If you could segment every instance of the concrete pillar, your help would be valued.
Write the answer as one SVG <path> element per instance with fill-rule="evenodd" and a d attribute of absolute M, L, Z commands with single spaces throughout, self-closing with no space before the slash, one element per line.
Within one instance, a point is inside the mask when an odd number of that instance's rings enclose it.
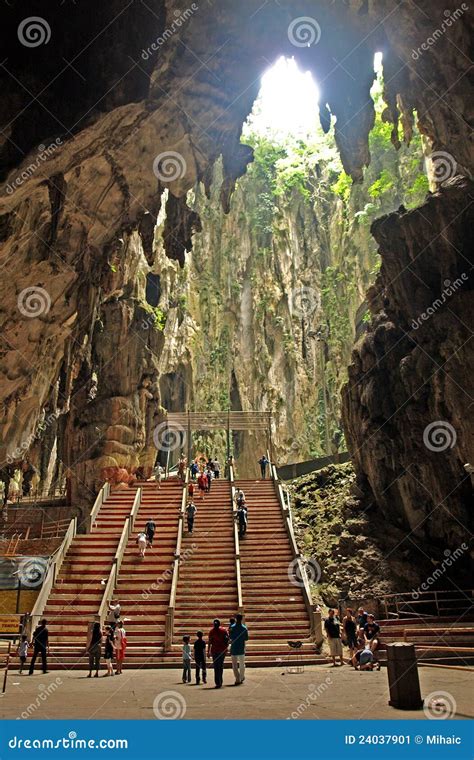
<path fill-rule="evenodd" d="M 390 696 L 389 705 L 399 709 L 412 710 L 421 709 L 423 705 L 420 689 L 415 649 L 414 644 L 403 642 L 387 644 L 387 661 Z"/>

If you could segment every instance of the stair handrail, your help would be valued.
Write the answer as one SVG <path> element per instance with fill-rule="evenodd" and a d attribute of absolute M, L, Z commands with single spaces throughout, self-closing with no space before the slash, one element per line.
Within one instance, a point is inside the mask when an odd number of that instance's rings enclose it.
<path fill-rule="evenodd" d="M 276 466 L 271 464 L 271 473 L 289 540 L 291 549 L 296 565 L 297 574 L 301 580 L 301 589 L 306 609 L 309 617 L 311 637 L 319 644 L 323 641 L 321 618 L 321 614 L 313 603 L 309 584 L 301 554 L 296 541 L 289 503 L 286 502 L 282 486 L 279 480 Z"/>
<path fill-rule="evenodd" d="M 102 486 L 97 495 L 89 516 L 87 533 L 90 533 L 96 521 L 98 514 L 104 502 L 106 501 L 110 494 L 110 484 L 106 481 Z"/>
<path fill-rule="evenodd" d="M 235 499 L 234 470 L 232 463 L 229 467 L 229 480 L 231 487 L 231 504 L 233 524 L 234 540 L 235 562 L 237 588 L 238 606 L 238 610 L 239 614 L 244 614 L 243 596 L 242 591 L 241 572 L 240 549 L 240 542 L 237 521 L 237 507 Z"/>
<path fill-rule="evenodd" d="M 126 518 L 113 560 L 100 605 L 97 613 L 102 625 L 108 612 L 109 604 L 117 585 L 120 571 L 126 547 L 132 533 L 136 517 L 141 504 L 142 494 L 142 489 L 140 486 L 136 491 L 131 511 Z"/>
<path fill-rule="evenodd" d="M 27 635 L 31 636 L 37 620 L 41 618 L 47 603 L 49 596 L 60 571 L 63 561 L 72 542 L 77 533 L 77 516 L 70 520 L 69 526 L 59 547 L 50 558 L 48 568 L 40 591 L 37 597 L 29 618 Z"/>
<path fill-rule="evenodd" d="M 184 527 L 184 521 L 187 499 L 187 492 L 189 480 L 189 470 L 187 467 L 183 485 L 180 511 L 178 520 L 177 539 L 174 557 L 169 602 L 165 622 L 165 632 L 164 651 L 170 651 L 172 644 L 174 629 L 174 615 L 176 600 L 177 587 L 179 576 L 179 568 L 181 557 L 182 538 Z"/>
<path fill-rule="evenodd" d="M 129 515 L 130 519 L 130 533 L 133 531 L 136 517 L 140 508 L 142 499 L 142 487 L 138 487 L 136 492 L 134 500 L 131 511 Z"/>
<path fill-rule="evenodd" d="M 103 625 L 107 615 L 110 601 L 113 597 L 113 593 L 115 588 L 118 574 L 116 568 L 116 559 L 114 557 L 111 569 L 107 580 L 102 598 L 97 615 L 101 626 Z"/>

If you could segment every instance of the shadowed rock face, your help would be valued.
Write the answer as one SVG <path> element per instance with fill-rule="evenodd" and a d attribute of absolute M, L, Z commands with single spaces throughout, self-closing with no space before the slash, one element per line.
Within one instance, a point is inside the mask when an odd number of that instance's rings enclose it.
<path fill-rule="evenodd" d="M 78 4 L 62 3 L 48 13 L 40 2 L 30 3 L 28 13 L 44 17 L 52 33 L 48 44 L 27 48 L 17 36 L 24 14 L 20 6 L 5 9 L 8 45 L 2 75 L 3 140 L 1 158 L 5 183 L 0 204 L 0 225 L 2 281 L 0 394 L 5 412 L 0 431 L 0 461 L 35 433 L 39 419 L 55 405 L 67 416 L 65 462 L 77 470 L 85 494 L 96 488 L 99 468 L 111 460 L 132 465 L 145 457 L 151 417 L 160 417 L 159 360 L 162 346 L 135 338 L 142 314 L 136 277 L 142 255 L 149 258 L 153 230 L 164 188 L 169 189 L 164 237 L 166 255 L 182 262 L 201 221 L 187 206 L 186 195 L 199 179 L 208 185 L 216 158 L 223 155 L 222 207 L 227 211 L 234 184 L 251 159 L 251 150 L 239 143 L 241 127 L 258 92 L 260 74 L 280 55 L 294 55 L 302 66 L 313 71 L 321 89 L 321 120 L 325 129 L 334 128 L 345 170 L 358 182 L 370 158 L 366 140 L 374 119 L 369 90 L 373 80 L 373 52 L 383 49 L 388 117 L 401 122 L 408 137 L 415 108 L 421 129 L 439 150 L 448 151 L 464 174 L 472 170 L 472 146 L 468 137 L 472 108 L 465 58 L 472 21 L 466 12 L 450 26 L 450 38 L 441 35 L 420 54 L 418 49 L 440 24 L 445 6 L 438 2 L 369 3 L 353 0 L 343 4 L 223 0 L 185 8 L 176 1 L 125 4 L 114 0 L 102 5 L 83 0 Z M 450 363 L 450 411 L 453 420 L 463 417 L 462 365 Z M 398 261 L 405 236 L 414 234 L 402 215 L 390 217 L 392 258 Z M 371 482 L 376 494 L 376 474 L 386 483 L 385 465 L 373 458 Z M 408 313 L 401 307 L 393 313 L 395 332 Z M 404 293 L 412 292 L 416 274 L 404 274 Z M 350 437 L 356 414 L 347 404 L 346 418 Z M 403 460 L 402 451 L 394 447 L 394 473 Z M 37 145 L 47 146 L 56 144 L 46 161 Z M 449 203 L 450 191 L 436 198 L 440 208 Z M 453 335 L 453 350 L 461 347 L 460 327 Z M 355 453 L 357 466 L 368 475 L 368 464 Z M 293 22 L 309 16 L 309 30 Z M 37 289 L 35 303 L 27 299 L 30 287 Z M 391 446 L 391 437 L 382 430 L 383 445 Z M 423 231 L 427 245 L 433 239 L 427 226 Z M 94 373 L 99 374 L 99 388 L 93 393 Z M 395 374 L 394 389 L 404 380 Z M 121 359 L 107 364 L 119 350 Z M 113 378 L 103 367 L 114 366 Z M 351 396 L 351 406 L 364 400 Z"/>
<path fill-rule="evenodd" d="M 368 292 L 372 320 L 368 332 L 355 349 L 349 371 L 349 381 L 343 393 L 343 414 L 348 443 L 361 482 L 369 486 L 374 500 L 389 520 L 413 532 L 413 541 L 457 548 L 465 539 L 470 521 L 471 480 L 463 465 L 474 460 L 474 406 L 472 402 L 472 373 L 474 350 L 472 339 L 473 311 L 472 291 L 473 287 L 473 184 L 467 180 L 449 180 L 421 208 L 408 213 L 401 210 L 378 220 L 371 226 L 383 260 L 377 282 Z"/>

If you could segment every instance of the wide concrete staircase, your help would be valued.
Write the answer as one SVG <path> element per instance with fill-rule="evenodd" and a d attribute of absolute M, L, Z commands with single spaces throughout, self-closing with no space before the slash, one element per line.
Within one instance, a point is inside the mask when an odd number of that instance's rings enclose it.
<path fill-rule="evenodd" d="M 248 508 L 248 527 L 245 536 L 240 539 L 241 578 L 243 605 L 251 636 L 248 647 L 249 659 L 263 665 L 274 665 L 286 661 L 292 663 L 298 655 L 289 648 L 288 641 L 302 641 L 302 646 L 299 651 L 301 663 L 322 662 L 326 659 L 316 654 L 314 643 L 310 637 L 310 621 L 301 586 L 294 579 L 292 571 L 294 565 L 291 545 L 279 502 L 274 480 L 239 480 L 234 485 L 244 491 Z"/>
<path fill-rule="evenodd" d="M 43 615 L 47 619 L 51 643 L 49 668 L 64 667 L 68 668 L 85 667 L 82 658 L 87 638 L 87 625 L 97 615 L 102 599 L 105 585 L 120 538 L 125 520 L 131 510 L 135 496 L 135 490 L 126 490 L 113 492 L 102 506 L 90 534 L 78 535 L 74 538 L 63 563 L 58 577 L 48 599 Z"/>
<path fill-rule="evenodd" d="M 173 572 L 174 555 L 177 541 L 178 522 L 182 496 L 182 484 L 176 477 L 163 482 L 159 490 L 154 482 L 141 483 L 142 493 L 141 504 L 135 521 L 134 530 L 126 545 L 114 598 L 120 602 L 127 636 L 126 662 L 128 667 L 153 667 L 170 663 L 164 653 L 166 613 L 168 608 Z M 148 519 L 153 519 L 156 525 L 156 529 L 153 546 L 147 549 L 145 557 L 140 557 L 136 541 L 137 534 L 145 529 Z"/>
<path fill-rule="evenodd" d="M 183 557 L 180 566 L 176 598 L 174 641 L 178 646 L 182 643 L 182 636 L 188 634 L 194 640 L 197 630 L 203 630 L 206 636 L 212 626 L 213 619 L 217 617 L 221 620 L 223 625 L 228 626 L 229 620 L 238 610 L 238 603 L 231 491 L 229 482 L 225 480 L 213 480 L 210 493 L 205 494 L 203 500 L 198 496 L 193 500 L 197 507 L 193 535 L 188 534 L 186 521 L 182 544 Z"/>
<path fill-rule="evenodd" d="M 124 532 L 136 493 L 135 489 L 115 490 L 102 505 L 90 534 L 76 536 L 67 554 L 43 614 L 48 619 L 51 639 L 50 668 L 86 668 L 84 652 L 88 624 L 97 617 L 119 545 L 124 548 L 115 588 L 111 595 L 120 602 L 127 635 L 126 667 L 178 667 L 181 663 L 182 636 L 188 634 L 193 641 L 197 630 L 203 630 L 206 637 L 216 616 L 225 624 L 239 611 L 239 596 L 250 634 L 247 659 L 250 665 L 293 665 L 296 658 L 287 641 L 302 641 L 298 656 L 301 663 L 324 662 L 310 637 L 310 619 L 302 588 L 290 581 L 293 552 L 286 521 L 278 500 L 276 485 L 273 481 L 238 481 L 246 494 L 249 507 L 249 525 L 247 535 L 240 541 L 240 568 L 235 534 L 230 482 L 225 480 L 213 481 L 211 492 L 202 499 L 196 494 L 197 511 L 193 535 L 188 535 L 185 518 L 180 538 L 180 527 L 183 523 L 183 486 L 176 478 L 170 478 L 158 488 L 154 482 L 140 483 L 142 496 L 132 533 L 128 537 Z M 141 559 L 135 538 L 151 517 L 157 523 L 154 544 Z"/>

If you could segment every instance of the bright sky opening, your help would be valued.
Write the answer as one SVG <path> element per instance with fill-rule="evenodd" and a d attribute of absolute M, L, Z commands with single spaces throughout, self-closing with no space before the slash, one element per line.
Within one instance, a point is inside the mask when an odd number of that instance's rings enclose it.
<path fill-rule="evenodd" d="M 289 59 L 282 56 L 277 60 L 275 64 L 264 73 L 261 80 L 261 88 L 250 118 L 252 132 L 263 134 L 271 133 L 276 139 L 283 139 L 289 136 L 303 138 L 314 132 L 318 122 L 318 107 L 319 91 L 310 71 L 302 72 L 293 58 Z"/>

